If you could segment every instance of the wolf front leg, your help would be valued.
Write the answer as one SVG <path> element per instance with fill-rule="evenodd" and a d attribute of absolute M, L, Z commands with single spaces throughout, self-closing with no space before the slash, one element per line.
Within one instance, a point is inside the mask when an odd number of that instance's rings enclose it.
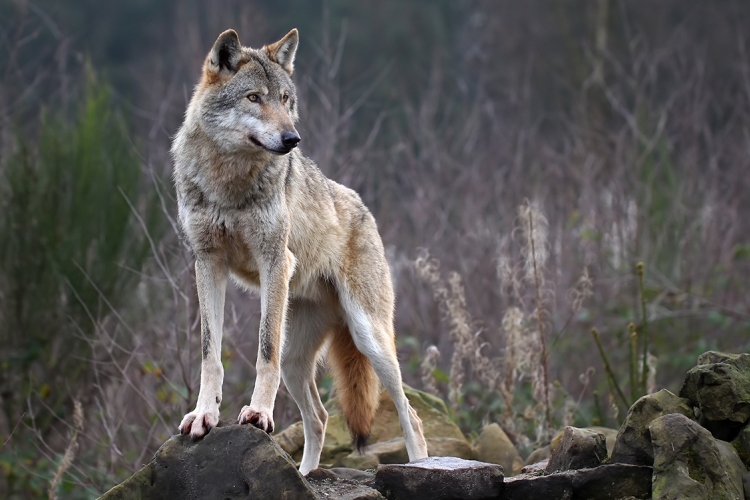
<path fill-rule="evenodd" d="M 238 418 L 240 424 L 249 423 L 269 433 L 274 431 L 273 410 L 280 381 L 280 355 L 284 338 L 289 282 L 294 270 L 296 260 L 291 251 L 284 245 L 284 250 L 276 257 L 269 259 L 271 263 L 261 273 L 261 316 L 258 353 L 256 364 L 256 379 L 250 405 L 243 406 Z"/>
<path fill-rule="evenodd" d="M 197 287 L 201 319 L 201 334 L 202 356 L 200 390 L 195 410 L 185 415 L 179 427 L 181 434 L 189 434 L 195 439 L 202 437 L 219 423 L 219 406 L 221 402 L 224 371 L 221 362 L 221 347 L 224 305 L 228 272 L 226 264 L 216 257 L 210 255 L 197 257 L 195 265 Z"/>

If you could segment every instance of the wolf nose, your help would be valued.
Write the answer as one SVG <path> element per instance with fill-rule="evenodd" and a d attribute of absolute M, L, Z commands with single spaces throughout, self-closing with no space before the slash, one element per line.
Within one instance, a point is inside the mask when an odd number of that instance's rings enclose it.
<path fill-rule="evenodd" d="M 281 141 L 284 147 L 290 149 L 294 148 L 300 141 L 301 139 L 296 131 L 284 131 L 281 135 Z"/>

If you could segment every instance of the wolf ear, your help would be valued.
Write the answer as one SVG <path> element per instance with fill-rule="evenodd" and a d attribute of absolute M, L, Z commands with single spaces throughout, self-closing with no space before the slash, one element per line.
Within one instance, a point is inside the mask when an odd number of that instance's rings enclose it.
<path fill-rule="evenodd" d="M 292 75 L 295 56 L 298 45 L 299 38 L 297 28 L 293 29 L 279 41 L 265 47 L 269 57 L 273 61 L 281 65 L 284 70 L 290 75 Z"/>
<path fill-rule="evenodd" d="M 242 56 L 241 45 L 237 34 L 234 30 L 230 29 L 220 35 L 214 44 L 209 54 L 207 62 L 207 69 L 213 72 L 218 73 L 226 72 L 233 75 L 238 69 L 238 64 Z"/>

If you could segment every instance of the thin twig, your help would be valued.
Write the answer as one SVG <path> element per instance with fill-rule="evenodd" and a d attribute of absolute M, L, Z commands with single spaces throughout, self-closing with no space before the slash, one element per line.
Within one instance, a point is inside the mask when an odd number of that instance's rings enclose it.
<path fill-rule="evenodd" d="M 614 373 L 609 362 L 609 360 L 602 346 L 599 334 L 596 328 L 592 328 L 591 331 L 600 354 L 604 363 L 606 372 L 612 388 L 620 398 L 624 406 L 629 407 L 628 403 L 619 385 L 616 380 Z"/>
<path fill-rule="evenodd" d="M 0 448 L 0 452 L 2 452 L 5 447 L 11 439 L 18 427 L 21 423 L 26 414 L 25 411 L 19 418 L 11 433 L 10 433 L 8 437 Z"/>

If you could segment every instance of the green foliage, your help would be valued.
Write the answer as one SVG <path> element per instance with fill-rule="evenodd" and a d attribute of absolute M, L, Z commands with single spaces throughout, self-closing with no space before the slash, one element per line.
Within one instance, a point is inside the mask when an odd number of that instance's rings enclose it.
<path fill-rule="evenodd" d="M 33 450 L 27 447 L 26 453 L 19 454 L 6 451 L 0 453 L 0 477 L 5 481 L 10 492 L 16 491 L 23 492 L 27 498 L 45 498 L 49 482 L 47 476 L 51 476 L 54 472 L 54 466 L 48 459 L 27 453 Z M 45 470 L 47 474 L 31 473 Z"/>
<path fill-rule="evenodd" d="M 86 380 L 91 367 L 88 341 L 96 324 L 131 297 L 137 275 L 132 271 L 141 269 L 150 252 L 143 228 L 136 224 L 134 210 L 147 214 L 142 220 L 150 232 L 156 230 L 156 202 L 151 195 L 144 195 L 141 189 L 141 165 L 136 151 L 129 138 L 125 121 L 113 106 L 106 86 L 89 77 L 84 95 L 71 121 L 50 110 L 41 113 L 38 138 L 17 137 L 17 151 L 9 159 L 2 173 L 2 210 L 0 214 L 0 309 L 0 341 L 4 347 L 0 356 L 3 368 L 0 382 L 3 392 L 13 387 L 12 393 L 19 399 L 5 406 L 9 422 L 19 418 L 18 403 L 30 393 L 39 393 L 56 412 L 67 396 L 63 380 Z"/>

